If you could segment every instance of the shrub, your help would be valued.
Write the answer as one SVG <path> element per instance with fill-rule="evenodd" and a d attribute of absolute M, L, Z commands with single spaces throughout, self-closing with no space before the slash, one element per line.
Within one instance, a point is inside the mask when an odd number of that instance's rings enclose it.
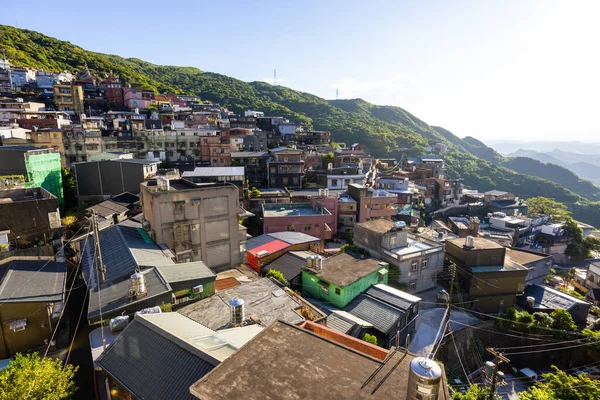
<path fill-rule="evenodd" d="M 365 333 L 363 337 L 363 340 L 369 343 L 376 345 L 378 344 L 377 336 L 366 333 Z"/>
<path fill-rule="evenodd" d="M 272 269 L 269 269 L 269 270 L 265 276 L 267 277 L 271 277 L 275 279 L 285 286 L 289 286 L 289 283 L 282 273 L 280 271 Z"/>

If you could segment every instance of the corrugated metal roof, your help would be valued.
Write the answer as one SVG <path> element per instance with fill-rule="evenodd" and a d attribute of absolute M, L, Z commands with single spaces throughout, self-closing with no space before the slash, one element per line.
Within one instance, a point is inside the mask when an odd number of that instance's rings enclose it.
<path fill-rule="evenodd" d="M 274 239 L 257 247 L 251 249 L 246 251 L 256 256 L 257 256 L 259 252 L 264 251 L 268 252 L 270 254 L 283 250 L 286 248 L 290 247 L 290 244 L 280 240 Z"/>
<path fill-rule="evenodd" d="M 319 238 L 312 236 L 300 232 L 284 231 L 286 232 L 269 233 L 268 236 L 283 241 L 292 245 L 304 243 L 320 242 Z"/>
<path fill-rule="evenodd" d="M 182 178 L 191 177 L 198 177 L 233 176 L 242 176 L 246 173 L 243 166 L 236 166 L 232 167 L 197 167 L 192 171 L 187 171 L 182 174 Z"/>
<path fill-rule="evenodd" d="M 196 399 L 189 393 L 189 387 L 213 369 L 214 365 L 206 361 L 192 352 L 177 339 L 173 335 L 161 334 L 159 328 L 152 329 L 135 318 L 103 354 L 97 359 L 97 363 L 110 375 L 118 381 L 139 399 Z"/>
<path fill-rule="evenodd" d="M 232 152 L 231 155 L 232 159 L 241 158 L 269 158 L 270 156 L 268 152 Z"/>
<path fill-rule="evenodd" d="M 403 317 L 404 312 L 393 307 L 378 300 L 360 293 L 344 310 L 345 311 L 362 319 L 372 324 L 376 329 L 385 334 L 395 327 L 399 319 Z"/>
<path fill-rule="evenodd" d="M 269 269 L 273 269 L 281 272 L 288 281 L 290 281 L 302 273 L 302 271 L 306 265 L 305 257 L 303 257 L 297 254 L 292 254 L 298 252 L 290 252 L 283 255 L 272 262 L 263 267 L 263 272 L 268 272 Z M 316 255 L 316 252 L 311 254 Z"/>
<path fill-rule="evenodd" d="M 200 260 L 196 262 L 179 263 L 171 265 L 157 267 L 160 274 L 168 283 L 187 281 L 209 278 L 216 278 L 216 274 Z"/>
<path fill-rule="evenodd" d="M 364 293 L 372 297 L 403 310 L 408 310 L 412 305 L 421 300 L 421 299 L 388 286 L 386 285 L 379 284 L 371 286 L 366 292 Z"/>
<path fill-rule="evenodd" d="M 58 302 L 63 300 L 65 287 L 67 267 L 65 263 L 17 260 L 10 263 L 3 278 L 0 287 L 0 301 L 17 303 L 26 302 Z"/>

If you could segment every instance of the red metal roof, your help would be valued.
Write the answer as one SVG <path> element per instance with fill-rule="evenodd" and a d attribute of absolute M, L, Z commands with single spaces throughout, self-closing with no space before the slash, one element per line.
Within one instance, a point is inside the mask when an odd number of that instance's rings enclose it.
<path fill-rule="evenodd" d="M 277 252 L 290 247 L 290 244 L 280 240 L 276 239 L 253 249 L 247 252 L 257 257 L 257 253 L 262 251 L 266 251 L 270 254 Z"/>

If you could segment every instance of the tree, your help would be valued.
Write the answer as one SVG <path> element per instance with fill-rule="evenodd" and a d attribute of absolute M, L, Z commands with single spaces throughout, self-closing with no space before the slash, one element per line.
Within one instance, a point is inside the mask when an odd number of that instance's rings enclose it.
<path fill-rule="evenodd" d="M 275 279 L 285 286 L 289 286 L 289 283 L 282 273 L 280 271 L 272 269 L 269 269 L 269 270 L 265 276 L 267 277 L 271 277 Z"/>
<path fill-rule="evenodd" d="M 481 387 L 477 385 L 472 384 L 467 391 L 463 394 L 458 391 L 453 394 L 452 399 L 455 400 L 488 400 L 490 393 L 488 388 Z"/>
<path fill-rule="evenodd" d="M 535 321 L 535 325 L 548 328 L 552 327 L 552 326 L 554 322 L 553 318 L 548 314 L 543 312 L 535 312 L 533 315 Z"/>
<path fill-rule="evenodd" d="M 77 198 L 77 185 L 74 177 L 70 169 L 66 168 L 62 168 L 61 170 L 63 190 L 65 205 L 65 210 L 70 210 L 77 207 L 78 203 Z"/>
<path fill-rule="evenodd" d="M 552 199 L 544 197 L 534 197 L 527 200 L 526 203 L 528 207 L 528 213 L 539 214 L 547 215 L 551 217 L 554 222 L 563 222 L 572 214 L 567 210 L 567 206 Z"/>
<path fill-rule="evenodd" d="M 569 400 L 600 399 L 600 388 L 597 382 L 591 379 L 585 374 L 581 374 L 574 376 L 568 374 L 560 370 L 554 366 L 552 366 L 555 372 L 542 375 L 548 382 L 539 382 L 527 392 L 520 393 L 521 400 Z"/>
<path fill-rule="evenodd" d="M 576 326 L 570 313 L 563 309 L 556 309 L 549 315 L 553 320 L 552 328 L 554 329 L 566 331 L 577 331 L 577 326 Z"/>
<path fill-rule="evenodd" d="M 520 311 L 518 318 L 518 322 L 525 324 L 528 326 L 532 325 L 534 321 L 534 316 L 528 312 L 526 311 L 522 311 L 521 313 Z"/>
<path fill-rule="evenodd" d="M 46 357 L 42 360 L 37 353 L 29 354 L 25 355 L 18 353 L 13 361 L 11 361 L 7 368 L 0 372 L 0 400 L 25 399 L 45 400 L 66 399 L 70 398 L 77 389 L 73 380 L 74 375 L 78 368 L 72 365 L 68 365 L 63 369 L 63 364 L 61 360 Z"/>
<path fill-rule="evenodd" d="M 323 168 L 327 168 L 328 164 L 329 163 L 333 163 L 335 156 L 333 152 L 330 152 L 325 154 L 321 157 L 322 165 Z"/>
<path fill-rule="evenodd" d="M 378 343 L 377 337 L 368 333 L 365 333 L 363 337 L 363 340 L 367 342 L 372 344 L 377 345 Z"/>

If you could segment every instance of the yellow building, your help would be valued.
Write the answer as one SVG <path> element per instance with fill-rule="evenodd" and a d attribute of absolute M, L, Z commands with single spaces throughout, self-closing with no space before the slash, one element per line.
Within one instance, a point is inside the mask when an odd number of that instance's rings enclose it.
<path fill-rule="evenodd" d="M 72 111 L 79 115 L 83 113 L 84 111 L 83 90 L 81 86 L 68 84 L 53 85 L 55 103 L 59 111 Z"/>
<path fill-rule="evenodd" d="M 50 128 L 48 129 L 41 129 L 30 133 L 31 140 L 31 144 L 36 147 L 45 148 L 52 148 L 60 153 L 61 160 L 61 164 L 63 168 L 67 166 L 65 158 L 65 148 L 63 142 L 63 134 L 61 129 L 54 129 Z"/>

